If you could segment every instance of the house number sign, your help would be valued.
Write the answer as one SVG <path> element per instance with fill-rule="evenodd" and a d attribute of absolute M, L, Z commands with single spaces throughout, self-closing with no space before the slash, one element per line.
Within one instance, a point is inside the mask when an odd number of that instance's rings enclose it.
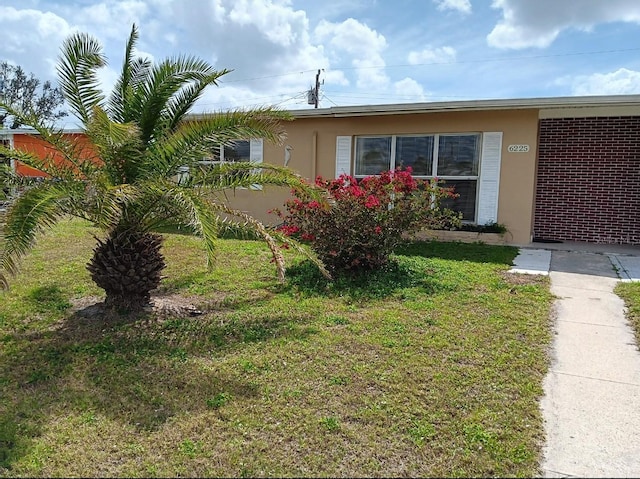
<path fill-rule="evenodd" d="M 508 152 L 515 153 L 520 153 L 529 152 L 529 145 L 527 144 L 510 144 L 512 145 L 508 145 L 507 150 Z"/>

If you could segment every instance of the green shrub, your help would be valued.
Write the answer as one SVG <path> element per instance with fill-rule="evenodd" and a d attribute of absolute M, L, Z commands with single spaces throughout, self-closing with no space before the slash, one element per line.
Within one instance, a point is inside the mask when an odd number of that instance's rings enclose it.
<path fill-rule="evenodd" d="M 455 227 L 460 226 L 460 214 L 441 207 L 442 199 L 454 196 L 452 189 L 439 186 L 437 180 L 416 180 L 411 174 L 411 169 L 398 169 L 358 180 L 351 176 L 343 175 L 333 180 L 325 180 L 319 177 L 315 184 L 326 191 L 327 202 L 320 202 L 309 197 L 303 192 L 293 192 L 295 198 L 286 202 L 286 213 L 276 211 L 284 222 L 279 229 L 286 234 L 310 243 L 311 247 L 331 272 L 353 272 L 377 269 L 386 264 L 395 247 L 401 242 L 403 233 L 410 233 L 422 228 Z"/>

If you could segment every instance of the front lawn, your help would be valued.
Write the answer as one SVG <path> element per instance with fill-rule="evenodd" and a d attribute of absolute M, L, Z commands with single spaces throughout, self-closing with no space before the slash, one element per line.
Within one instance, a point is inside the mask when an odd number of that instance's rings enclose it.
<path fill-rule="evenodd" d="M 640 346 L 640 282 L 629 282 L 627 283 L 620 283 L 616 286 L 615 293 L 621 297 L 625 302 L 627 309 L 627 317 L 634 331 L 636 339 L 636 344 Z"/>
<path fill-rule="evenodd" d="M 61 224 L 26 259 L 9 292 L 0 296 L 0 476 L 50 477 L 55 476 L 207 476 L 211 477 L 410 476 L 537 476 L 545 435 L 539 405 L 551 338 L 548 278 L 506 274 L 517 252 L 516 248 L 473 244 L 415 243 L 401 249 L 392 268 L 363 280 L 327 282 L 289 249 L 287 284 L 278 284 L 267 247 L 258 241 L 220 240 L 215 267 L 207 273 L 199 240 L 186 236 L 168 234 L 164 249 L 168 266 L 160 293 L 169 305 L 193 304 L 202 314 L 175 314 L 170 308 L 138 320 L 103 319 L 92 305 L 102 297 L 84 269 L 94 243 L 83 224 L 74 221 Z"/>

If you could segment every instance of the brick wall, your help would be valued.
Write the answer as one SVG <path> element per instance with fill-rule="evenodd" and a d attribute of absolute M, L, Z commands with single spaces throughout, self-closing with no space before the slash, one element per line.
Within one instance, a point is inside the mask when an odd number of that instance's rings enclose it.
<path fill-rule="evenodd" d="M 640 117 L 614 117 L 547 119 L 539 120 L 538 164 L 534 224 L 534 238 L 539 239 L 640 245 Z"/>

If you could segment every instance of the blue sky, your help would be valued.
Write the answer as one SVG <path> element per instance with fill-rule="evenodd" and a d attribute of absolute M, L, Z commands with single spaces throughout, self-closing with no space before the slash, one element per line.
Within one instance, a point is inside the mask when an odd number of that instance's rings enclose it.
<path fill-rule="evenodd" d="M 0 7 L 3 29 L 0 59 L 19 65 L 42 79 L 55 79 L 55 64 L 61 43 L 71 32 L 82 31 L 94 35 L 104 46 L 110 65 L 100 73 L 106 90 L 114 83 L 131 26 L 135 21 L 140 31 L 139 54 L 158 59 L 182 53 L 196 55 L 221 68 L 232 69 L 217 88 L 210 89 L 197 107 L 201 111 L 273 105 L 290 109 L 309 108 L 306 92 L 314 83 L 317 70 L 321 69 L 320 107 L 366 104 L 618 94 L 640 94 L 640 0 L 290 0 L 58 0 L 3 0 Z"/>

